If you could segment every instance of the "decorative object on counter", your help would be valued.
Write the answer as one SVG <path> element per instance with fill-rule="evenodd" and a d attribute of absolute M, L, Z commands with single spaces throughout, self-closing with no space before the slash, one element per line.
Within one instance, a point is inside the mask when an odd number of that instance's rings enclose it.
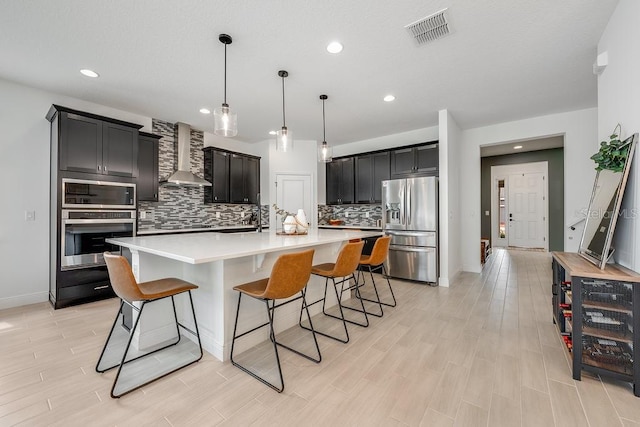
<path fill-rule="evenodd" d="M 308 231 L 309 226 L 305 213 L 303 209 L 298 209 L 298 211 L 295 217 L 296 225 L 296 232 L 299 234 L 306 234 Z"/>
<path fill-rule="evenodd" d="M 323 125 L 323 142 L 319 148 L 318 157 L 318 161 L 321 162 L 327 163 L 332 161 L 332 147 L 328 145 L 326 141 L 325 118 L 325 100 L 328 99 L 328 96 L 323 94 L 319 97 L 322 101 Z"/>
<path fill-rule="evenodd" d="M 294 216 L 290 215 L 287 215 L 283 223 L 283 231 L 287 234 L 292 234 L 296 233 L 297 226 L 297 222 Z"/>
<path fill-rule="evenodd" d="M 282 79 L 282 94 L 283 116 L 283 125 L 281 129 L 276 132 L 276 150 L 278 151 L 287 152 L 293 150 L 293 138 L 291 133 L 286 126 L 285 105 L 285 78 L 288 77 L 288 72 L 284 70 L 279 70 L 278 74 Z"/>
<path fill-rule="evenodd" d="M 344 221 L 342 220 L 335 219 L 331 219 L 328 221 L 330 225 L 343 225 L 344 223 Z"/>
<path fill-rule="evenodd" d="M 232 44 L 232 37 L 226 34 L 219 34 L 219 41 L 224 44 L 224 100 L 221 107 L 214 110 L 214 123 L 215 121 L 214 133 L 226 137 L 232 137 L 236 136 L 238 132 L 237 125 L 237 114 L 231 111 L 226 99 L 227 61 L 227 45 Z"/>
<path fill-rule="evenodd" d="M 601 141 L 599 151 L 589 158 L 596 162 L 596 171 L 609 170 L 616 172 L 622 172 L 624 168 L 629 152 L 631 145 L 631 139 L 627 138 L 624 142 L 618 138 L 621 131 L 621 125 L 618 124 L 611 135 L 609 141 Z"/>

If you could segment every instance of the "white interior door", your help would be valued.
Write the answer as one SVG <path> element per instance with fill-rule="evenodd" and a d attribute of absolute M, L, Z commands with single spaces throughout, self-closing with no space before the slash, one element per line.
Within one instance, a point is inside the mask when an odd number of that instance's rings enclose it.
<path fill-rule="evenodd" d="M 312 179 L 311 175 L 301 174 L 276 174 L 276 203 L 278 207 L 284 210 L 296 214 L 299 208 L 304 210 L 307 220 L 311 226 L 315 226 L 317 215 L 316 210 L 312 203 L 313 198 L 312 187 Z M 278 229 L 280 229 L 284 218 L 273 218 L 275 222 L 270 223 Z"/>
<path fill-rule="evenodd" d="M 507 236 L 509 246 L 528 248 L 546 248 L 546 220 L 545 197 L 545 175 L 541 173 L 521 173 L 508 176 L 508 195 L 507 199 L 508 213 L 508 229 Z"/>

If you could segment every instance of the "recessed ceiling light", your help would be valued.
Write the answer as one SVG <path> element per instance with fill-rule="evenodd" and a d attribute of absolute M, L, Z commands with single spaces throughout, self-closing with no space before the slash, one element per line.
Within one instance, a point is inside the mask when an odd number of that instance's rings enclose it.
<path fill-rule="evenodd" d="M 518 146 L 514 146 L 513 149 L 521 149 L 524 147 L 521 145 L 516 145 Z"/>
<path fill-rule="evenodd" d="M 212 112 L 209 109 L 205 108 L 201 108 L 199 111 L 203 114 L 209 114 Z"/>
<path fill-rule="evenodd" d="M 388 95 L 383 98 L 385 102 L 390 102 L 395 100 L 395 96 L 392 95 Z"/>
<path fill-rule="evenodd" d="M 82 74 L 88 77 L 95 78 L 99 77 L 99 74 L 92 70 L 88 69 L 82 69 L 80 70 L 81 74 Z"/>
<path fill-rule="evenodd" d="M 272 130 L 268 132 L 270 133 L 268 134 L 272 135 L 276 135 L 277 133 L 276 131 Z"/>
<path fill-rule="evenodd" d="M 340 53 L 343 49 L 343 45 L 340 43 L 336 41 L 329 43 L 326 48 L 329 53 Z"/>

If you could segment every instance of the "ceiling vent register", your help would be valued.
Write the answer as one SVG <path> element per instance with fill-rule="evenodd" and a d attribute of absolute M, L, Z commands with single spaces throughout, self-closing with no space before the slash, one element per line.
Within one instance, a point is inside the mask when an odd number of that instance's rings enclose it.
<path fill-rule="evenodd" d="M 419 45 L 434 41 L 443 37 L 451 33 L 451 29 L 450 24 L 447 18 L 447 8 L 426 17 L 405 26 L 407 30 Z"/>

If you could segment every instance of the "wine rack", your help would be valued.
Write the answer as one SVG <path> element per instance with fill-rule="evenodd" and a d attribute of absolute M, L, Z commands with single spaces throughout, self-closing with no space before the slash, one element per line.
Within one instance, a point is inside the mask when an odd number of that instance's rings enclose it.
<path fill-rule="evenodd" d="M 634 349 L 640 349 L 640 275 L 615 265 L 608 265 L 604 270 L 600 270 L 576 254 L 562 253 L 553 253 L 553 282 L 552 289 L 553 319 L 570 354 L 574 379 L 579 380 L 583 369 L 600 375 L 604 375 L 632 383 L 635 395 L 640 397 L 640 362 L 636 362 Z"/>

